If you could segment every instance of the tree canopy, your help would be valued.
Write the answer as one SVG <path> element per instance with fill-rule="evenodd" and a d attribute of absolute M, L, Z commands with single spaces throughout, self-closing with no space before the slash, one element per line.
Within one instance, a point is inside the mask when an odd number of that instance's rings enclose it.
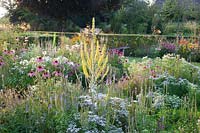
<path fill-rule="evenodd" d="M 33 30 L 42 30 L 65 31 L 78 31 L 78 29 L 84 27 L 88 24 L 90 24 L 92 17 L 95 17 L 98 26 L 108 32 L 123 33 L 152 33 L 152 29 L 157 28 L 162 30 L 162 29 L 167 23 L 172 22 L 178 23 L 181 22 L 193 21 L 200 22 L 200 7 L 197 0 L 159 0 L 153 5 L 149 5 L 147 0 L 1 0 L 4 6 L 6 6 L 9 11 L 10 15 L 10 21 L 14 23 L 20 23 L 24 22 L 30 24 Z"/>

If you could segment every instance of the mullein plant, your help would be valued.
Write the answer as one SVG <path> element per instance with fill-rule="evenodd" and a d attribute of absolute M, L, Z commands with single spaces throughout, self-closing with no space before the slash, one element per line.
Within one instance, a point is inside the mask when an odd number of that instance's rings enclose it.
<path fill-rule="evenodd" d="M 92 95 L 95 96 L 97 92 L 96 92 L 99 81 L 101 82 L 105 77 L 108 73 L 109 69 L 108 62 L 108 57 L 105 43 L 104 46 L 101 48 L 97 39 L 95 32 L 95 19 L 93 18 L 92 22 L 92 26 L 91 33 L 86 34 L 80 34 L 81 40 L 80 38 L 81 46 L 81 56 L 82 66 L 83 72 L 89 84 L 89 88 Z M 91 36 L 91 37 L 88 36 L 92 35 Z"/>

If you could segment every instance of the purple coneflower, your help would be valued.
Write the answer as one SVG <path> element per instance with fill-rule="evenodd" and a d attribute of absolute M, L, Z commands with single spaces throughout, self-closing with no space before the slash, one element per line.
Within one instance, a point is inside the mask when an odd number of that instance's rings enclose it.
<path fill-rule="evenodd" d="M 13 50 L 11 50 L 7 52 L 11 55 L 15 54 L 15 51 Z"/>
<path fill-rule="evenodd" d="M 0 60 L 0 67 L 2 67 L 5 63 L 4 62 Z"/>
<path fill-rule="evenodd" d="M 48 79 L 46 78 L 50 78 L 50 76 L 51 76 L 49 72 L 44 72 L 42 76 L 44 77 L 42 78 Z"/>
<path fill-rule="evenodd" d="M 19 39 L 20 38 L 16 37 L 16 41 L 19 41 Z"/>
<path fill-rule="evenodd" d="M 55 59 L 52 63 L 53 66 L 58 66 L 59 64 L 60 63 L 56 60 Z"/>
<path fill-rule="evenodd" d="M 53 74 L 54 76 L 59 77 L 63 76 L 63 74 L 59 71 L 54 71 Z"/>
<path fill-rule="evenodd" d="M 36 62 L 38 62 L 39 63 L 44 61 L 42 57 L 38 57 L 36 60 Z"/>
<path fill-rule="evenodd" d="M 4 50 L 3 53 L 3 54 L 7 55 L 8 54 L 8 50 Z"/>
<path fill-rule="evenodd" d="M 40 66 L 38 66 L 37 69 L 38 72 L 40 72 L 44 71 L 44 67 Z"/>
<path fill-rule="evenodd" d="M 29 77 L 33 77 L 37 74 L 33 71 L 30 71 L 28 74 Z"/>

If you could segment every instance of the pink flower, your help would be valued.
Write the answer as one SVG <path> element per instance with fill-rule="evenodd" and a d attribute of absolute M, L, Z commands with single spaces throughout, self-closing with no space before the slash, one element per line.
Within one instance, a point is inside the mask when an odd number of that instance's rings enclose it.
<path fill-rule="evenodd" d="M 119 56 L 123 56 L 123 52 L 120 52 L 119 50 L 118 55 Z"/>
<path fill-rule="evenodd" d="M 0 67 L 2 67 L 5 63 L 2 61 L 0 61 Z"/>
<path fill-rule="evenodd" d="M 28 74 L 29 77 L 33 77 L 37 74 L 33 71 L 30 71 Z"/>
<path fill-rule="evenodd" d="M 14 50 L 10 50 L 9 53 L 11 55 L 15 54 L 15 51 Z"/>
<path fill-rule="evenodd" d="M 64 75 L 59 71 L 54 71 L 53 74 L 54 75 L 57 77 L 60 77 Z"/>
<path fill-rule="evenodd" d="M 44 67 L 40 66 L 38 66 L 37 69 L 38 72 L 41 72 L 45 70 Z"/>
<path fill-rule="evenodd" d="M 53 66 L 58 66 L 59 64 L 60 63 L 56 60 L 55 59 L 52 63 Z"/>
<path fill-rule="evenodd" d="M 3 53 L 3 54 L 7 55 L 8 54 L 8 50 L 4 50 Z"/>
<path fill-rule="evenodd" d="M 19 39 L 20 38 L 16 37 L 16 41 L 19 41 Z"/>
<path fill-rule="evenodd" d="M 42 76 L 44 76 L 42 77 L 46 79 L 51 77 L 50 73 L 48 72 L 44 72 Z"/>
<path fill-rule="evenodd" d="M 2 52 L 6 55 L 14 55 L 15 53 L 15 51 L 13 50 L 8 51 L 10 50 L 5 50 Z"/>
<path fill-rule="evenodd" d="M 36 62 L 39 62 L 37 63 L 43 62 L 43 58 L 42 57 L 38 57 L 36 60 Z"/>

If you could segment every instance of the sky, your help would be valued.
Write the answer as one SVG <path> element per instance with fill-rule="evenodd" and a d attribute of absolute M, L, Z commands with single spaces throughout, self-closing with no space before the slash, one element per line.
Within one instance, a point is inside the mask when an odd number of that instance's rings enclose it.
<path fill-rule="evenodd" d="M 7 12 L 5 8 L 1 7 L 0 8 L 0 18 L 2 18 Z"/>

